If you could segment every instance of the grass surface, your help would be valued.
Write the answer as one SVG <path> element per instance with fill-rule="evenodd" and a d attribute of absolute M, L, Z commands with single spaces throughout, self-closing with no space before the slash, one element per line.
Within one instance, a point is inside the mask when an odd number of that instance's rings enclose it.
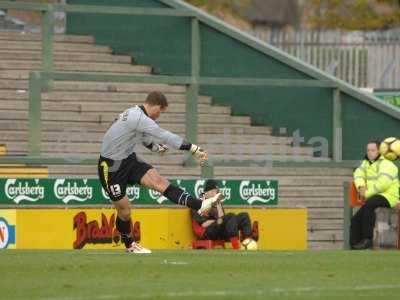
<path fill-rule="evenodd" d="M 365 251 L 359 252 L 339 251 L 269 252 L 237 252 L 232 250 L 196 251 L 157 251 L 150 255 L 137 255 L 116 251 L 87 250 L 59 251 L 0 250 L 0 299 L 26 299 L 30 300 L 41 299 L 57 300 L 122 299 L 305 299 L 400 299 L 400 251 Z"/>

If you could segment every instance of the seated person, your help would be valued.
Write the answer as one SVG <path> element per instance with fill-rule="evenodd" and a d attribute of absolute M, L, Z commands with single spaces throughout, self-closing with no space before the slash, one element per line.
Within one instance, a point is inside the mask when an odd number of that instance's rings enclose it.
<path fill-rule="evenodd" d="M 395 207 L 398 202 L 399 196 L 399 189 L 398 168 L 392 161 L 388 160 L 379 154 L 379 142 L 374 141 L 367 144 L 367 153 L 364 160 L 354 173 L 354 183 L 359 195 L 359 199 L 366 202 L 351 219 L 350 236 L 350 244 L 352 249 L 359 250 L 367 249 L 372 247 L 373 231 L 375 224 L 375 209 L 379 207 Z"/>
<path fill-rule="evenodd" d="M 196 235 L 201 239 L 218 240 L 230 240 L 234 249 L 240 249 L 239 236 L 239 231 L 242 231 L 242 240 L 246 238 L 253 238 L 257 241 L 258 237 L 252 231 L 251 222 L 248 213 L 244 212 L 237 214 L 229 213 L 225 215 L 224 208 L 220 202 L 216 207 L 212 208 L 207 214 L 202 216 L 195 210 L 191 211 L 193 227 Z M 212 195 L 216 195 L 219 191 L 217 184 L 215 180 L 207 180 L 205 184 L 204 193 L 205 198 L 212 197 Z"/>

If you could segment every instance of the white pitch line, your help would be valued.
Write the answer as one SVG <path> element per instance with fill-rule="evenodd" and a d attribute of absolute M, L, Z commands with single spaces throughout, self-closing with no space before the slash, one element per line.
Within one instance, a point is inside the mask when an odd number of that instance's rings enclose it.
<path fill-rule="evenodd" d="M 163 264 L 178 265 L 188 265 L 188 262 L 180 261 L 169 261 L 165 259 L 163 262 Z"/>
<path fill-rule="evenodd" d="M 336 291 L 366 291 L 388 289 L 400 289 L 400 284 L 385 284 L 387 285 L 352 286 L 344 287 L 320 287 L 314 286 L 290 288 L 276 288 L 260 290 L 250 290 L 245 292 L 241 291 L 224 290 L 210 291 L 203 291 L 167 292 L 161 291 L 158 293 L 153 293 L 135 294 L 133 295 L 135 299 L 145 299 L 158 297 L 167 298 L 182 298 L 194 296 L 203 297 L 222 297 L 245 296 L 249 297 L 254 296 L 265 296 L 269 294 L 278 294 L 285 293 L 283 294 L 298 293 L 306 293 Z M 37 298 L 33 297 L 33 299 L 48 300 L 108 300 L 119 299 L 127 295 L 123 295 L 115 294 L 113 295 L 100 295 L 82 296 L 60 297 L 45 297 Z M 18 297 L 13 299 L 26 299 Z"/>

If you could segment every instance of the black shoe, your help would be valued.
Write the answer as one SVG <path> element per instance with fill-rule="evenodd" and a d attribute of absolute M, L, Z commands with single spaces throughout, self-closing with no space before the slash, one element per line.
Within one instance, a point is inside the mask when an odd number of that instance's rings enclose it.
<path fill-rule="evenodd" d="M 361 250 L 370 249 L 372 246 L 372 240 L 370 239 L 362 239 L 359 243 L 352 246 L 352 249 L 357 250 Z"/>

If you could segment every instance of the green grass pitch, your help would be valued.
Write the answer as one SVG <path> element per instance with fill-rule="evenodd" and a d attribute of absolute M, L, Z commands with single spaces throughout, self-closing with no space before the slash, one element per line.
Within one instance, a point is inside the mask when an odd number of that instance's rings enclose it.
<path fill-rule="evenodd" d="M 157 251 L 149 255 L 126 254 L 120 251 L 92 250 L 54 251 L 0 250 L 0 299 L 14 300 L 18 299 L 31 300 L 41 299 L 50 300 L 80 300 L 147 299 L 301 299 L 309 300 L 316 299 L 391 299 L 400 299 L 400 251 L 312 251 L 290 252 L 271 251 L 247 252 L 228 250 L 202 251 Z"/>

